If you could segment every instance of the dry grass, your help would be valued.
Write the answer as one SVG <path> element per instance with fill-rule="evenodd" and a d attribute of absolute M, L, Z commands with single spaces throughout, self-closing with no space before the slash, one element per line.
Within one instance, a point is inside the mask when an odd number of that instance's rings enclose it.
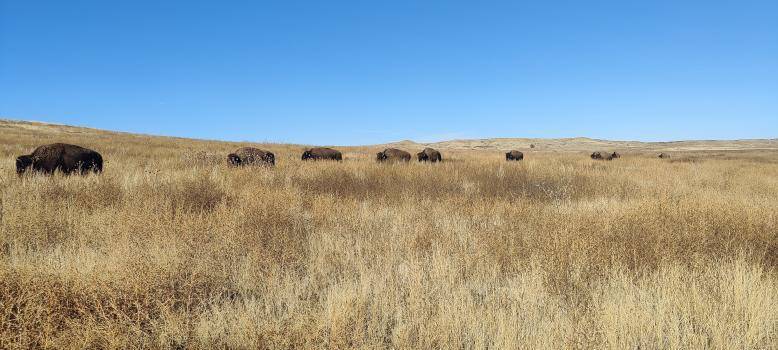
<path fill-rule="evenodd" d="M 505 163 L 500 152 L 457 151 L 443 154 L 451 159 L 441 164 L 377 164 L 371 160 L 376 148 L 347 148 L 343 163 L 303 163 L 298 159 L 302 146 L 264 145 L 277 154 L 277 168 L 229 169 L 221 159 L 235 144 L 90 132 L 85 133 L 6 127 L 0 137 L 2 220 L 0 224 L 0 348 L 616 348 L 776 348 L 778 344 L 778 159 L 777 153 L 726 153 L 726 157 L 689 156 L 687 162 L 630 154 L 611 162 L 593 162 L 583 153 L 528 153 L 524 162 Z M 17 178 L 13 172 L 13 156 L 30 151 L 37 144 L 55 141 L 78 143 L 100 151 L 108 161 L 102 176 Z"/>

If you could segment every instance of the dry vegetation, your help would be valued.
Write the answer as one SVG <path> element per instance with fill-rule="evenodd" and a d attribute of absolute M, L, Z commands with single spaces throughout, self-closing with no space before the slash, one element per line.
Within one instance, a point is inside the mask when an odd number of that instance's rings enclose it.
<path fill-rule="evenodd" d="M 778 345 L 778 152 L 756 151 L 710 158 L 693 154 L 663 160 L 630 152 L 615 162 L 593 162 L 585 154 L 528 152 L 524 162 L 506 163 L 498 151 L 462 151 L 443 153 L 451 159 L 441 164 L 376 164 L 371 157 L 377 148 L 349 148 L 342 163 L 303 163 L 298 159 L 302 146 L 264 145 L 277 154 L 278 168 L 228 169 L 223 156 L 238 144 L 112 134 L 88 130 L 5 123 L 0 128 L 0 190 L 2 194 L 2 221 L 0 225 L 0 348 L 556 348 L 687 348 L 770 349 Z M 82 177 L 14 176 L 14 155 L 28 153 L 35 145 L 56 141 L 76 143 L 100 151 L 108 161 L 103 175 Z"/>

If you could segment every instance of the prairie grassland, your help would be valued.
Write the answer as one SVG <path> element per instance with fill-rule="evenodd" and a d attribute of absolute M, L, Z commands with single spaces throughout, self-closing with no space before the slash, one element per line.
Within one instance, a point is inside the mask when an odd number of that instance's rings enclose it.
<path fill-rule="evenodd" d="M 733 154 L 724 159 L 693 156 L 662 160 L 633 153 L 611 162 L 596 162 L 579 153 L 529 153 L 523 162 L 506 163 L 498 151 L 443 152 L 450 160 L 441 164 L 375 164 L 373 148 L 350 148 L 343 163 L 304 163 L 298 159 L 302 146 L 265 145 L 277 154 L 278 167 L 236 169 L 225 166 L 224 156 L 236 144 L 120 135 L 52 134 L 22 129 L 0 135 L 0 190 L 2 194 L 2 220 L 0 224 L 0 348 L 644 348 L 777 348 L 778 333 L 778 152 Z M 44 142 L 70 141 L 100 151 L 108 161 L 103 175 L 82 177 L 15 176 L 13 158 Z"/>

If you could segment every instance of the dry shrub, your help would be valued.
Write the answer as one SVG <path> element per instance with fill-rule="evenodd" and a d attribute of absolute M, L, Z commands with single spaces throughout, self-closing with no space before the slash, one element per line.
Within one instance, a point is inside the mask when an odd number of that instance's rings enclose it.
<path fill-rule="evenodd" d="M 204 150 L 197 151 L 184 151 L 180 158 L 182 163 L 191 166 L 195 165 L 198 166 L 210 167 L 214 166 L 225 165 L 227 162 L 227 153 L 223 154 L 212 153 Z"/>
<path fill-rule="evenodd" d="M 279 160 L 276 167 L 230 168 L 219 158 L 238 145 L 124 135 L 94 138 L 91 147 L 102 151 L 109 165 L 101 176 L 16 177 L 10 167 L 0 172 L 2 203 L 0 239 L 0 348 L 570 348 L 772 348 L 778 340 L 775 332 L 778 254 L 778 164 L 775 153 L 683 154 L 669 161 L 631 154 L 611 162 L 596 162 L 581 154 L 533 154 L 522 162 L 506 163 L 499 152 L 456 151 L 441 164 L 376 164 L 372 149 L 349 148 L 345 162 L 300 162 L 300 146 L 271 145 Z M 37 141 L 29 133 L 0 135 L 6 157 L 31 147 Z M 673 161 L 687 156 L 701 161 Z M 79 141 L 75 135 L 62 141 Z"/>
<path fill-rule="evenodd" d="M 216 207 L 227 200 L 227 195 L 224 189 L 218 183 L 207 176 L 200 175 L 193 178 L 186 178 L 173 182 L 163 184 L 157 190 L 160 196 L 167 201 L 174 211 L 194 212 L 197 213 L 213 211 Z"/>
<path fill-rule="evenodd" d="M 658 271 L 635 278 L 625 270 L 615 269 L 604 283 L 593 288 L 593 303 L 597 308 L 594 314 L 594 324 L 604 330 L 603 341 L 609 348 L 677 348 L 681 347 L 700 348 L 770 348 L 776 346 L 775 331 L 775 309 L 778 305 L 775 296 L 778 292 L 778 285 L 773 277 L 766 275 L 764 270 L 741 259 L 723 259 L 718 266 L 703 270 L 686 268 L 676 265 L 664 265 Z M 750 322 L 737 322 L 746 318 Z"/>
<path fill-rule="evenodd" d="M 3 194 L 3 213 L 0 225 L 0 240 L 4 246 L 13 246 L 21 250 L 30 249 L 34 250 L 41 249 L 60 244 L 71 239 L 73 224 L 68 218 L 69 214 L 77 204 L 67 197 L 71 194 L 60 184 L 43 181 L 32 183 L 23 182 L 18 187 L 6 189 Z M 40 192 L 35 186 L 40 186 Z"/>
<path fill-rule="evenodd" d="M 36 271 L 21 271 L 16 273 L 2 273 L 0 281 L 0 293 L 9 301 L 0 305 L 0 333 L 16 337 L 0 339 L 0 346 L 7 348 L 14 344 L 25 344 L 36 347 L 69 347 L 77 344 L 91 348 L 147 347 L 156 340 L 155 325 L 162 316 L 181 310 L 195 311 L 209 301 L 219 297 L 218 290 L 204 280 L 191 280 L 192 276 L 175 276 L 164 283 L 154 284 L 137 283 L 130 286 L 93 279 L 88 286 L 75 281 L 42 274 Z M 41 289 L 30 289 L 29 285 L 36 285 Z"/>
<path fill-rule="evenodd" d="M 272 270 L 279 268 L 293 270 L 304 262 L 307 255 L 309 230 L 310 226 L 300 217 L 303 213 L 299 203 L 299 198 L 286 192 L 273 189 L 263 189 L 256 192 L 252 191 L 241 200 L 242 205 L 229 215 L 237 224 L 234 239 L 239 245 L 238 249 L 245 251 L 251 256 L 258 269 L 265 271 Z"/>

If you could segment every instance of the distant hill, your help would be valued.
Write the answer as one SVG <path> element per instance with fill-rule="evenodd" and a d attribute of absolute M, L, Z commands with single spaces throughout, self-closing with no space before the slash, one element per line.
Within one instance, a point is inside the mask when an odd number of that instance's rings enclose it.
<path fill-rule="evenodd" d="M 778 150 L 778 139 L 717 140 L 699 140 L 660 142 L 614 141 L 577 137 L 575 138 L 543 139 L 539 138 L 506 138 L 454 140 L 430 143 L 418 143 L 411 141 L 404 141 L 388 144 L 402 148 L 418 148 L 426 146 L 446 150 L 507 150 L 511 149 L 528 150 L 534 145 L 534 151 L 579 151 L 602 150 L 669 151 L 687 151 L 770 150 Z"/>
<path fill-rule="evenodd" d="M 574 138 L 545 139 L 537 138 L 506 138 L 455 140 L 429 143 L 420 143 L 409 140 L 377 145 L 364 145 L 357 148 L 399 147 L 397 148 L 415 149 L 430 147 L 446 150 L 507 150 L 512 149 L 529 150 L 532 144 L 535 151 L 575 152 L 597 150 L 650 151 L 720 151 L 755 150 L 778 150 L 778 139 L 718 140 L 699 140 L 660 142 L 614 141 L 578 137 Z M 13 134 L 20 136 L 27 135 L 38 138 L 43 137 L 68 136 L 64 139 L 71 139 L 76 138 L 80 135 L 89 135 L 104 138 L 112 138 L 117 137 L 131 139 L 141 138 L 145 142 L 153 140 L 158 142 L 190 140 L 191 139 L 133 134 L 95 129 L 37 122 L 0 119 L 0 133 Z M 237 144 L 246 144 L 246 142 L 226 142 L 207 140 L 191 140 L 212 143 Z"/>

